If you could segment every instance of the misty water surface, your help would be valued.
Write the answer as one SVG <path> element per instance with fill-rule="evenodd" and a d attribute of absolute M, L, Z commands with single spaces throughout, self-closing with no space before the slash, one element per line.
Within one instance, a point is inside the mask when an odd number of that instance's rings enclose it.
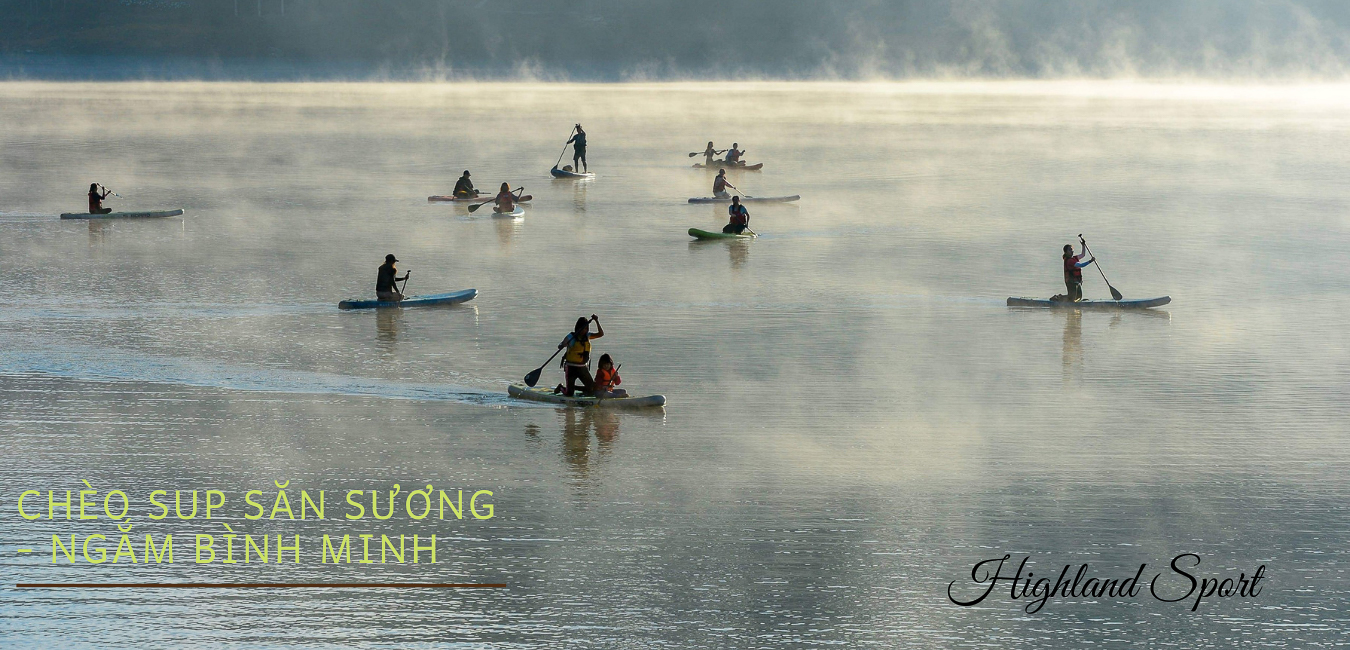
<path fill-rule="evenodd" d="M 1157 647 L 1322 647 L 1345 641 L 1346 407 L 1350 89 L 1063 83 L 650 85 L 9 83 L 0 86 L 0 501 L 0 634 L 10 647 L 163 645 L 175 647 L 739 647 Z M 82 478 L 101 489 L 270 489 L 274 480 L 327 491 L 420 484 L 494 490 L 497 518 L 369 531 L 437 533 L 454 541 L 437 565 L 69 566 L 15 550 L 88 529 L 75 521 L 20 521 L 12 504 L 21 489 L 78 489 Z M 1053 567 L 1084 561 L 1109 574 L 1195 552 L 1216 576 L 1267 566 L 1268 585 L 1258 599 L 1208 602 L 1198 612 L 1149 600 L 1055 602 L 1034 616 L 1004 597 L 969 609 L 947 603 L 947 583 L 968 579 L 973 563 L 1007 552 Z M 505 387 L 545 360 L 576 318 L 594 312 L 607 330 L 595 349 L 615 356 L 630 392 L 668 395 L 664 413 L 584 413 L 508 402 Z M 14 590 L 17 581 L 504 581 L 510 589 L 491 592 L 75 592 Z M 799 204 L 751 206 L 754 242 L 692 243 L 684 231 L 725 223 L 724 209 L 685 203 L 709 192 L 712 174 L 688 166 L 706 141 L 739 142 L 764 169 L 731 177 L 746 194 L 802 194 Z M 1004 298 L 1062 293 L 1058 249 L 1083 232 L 1113 284 L 1129 297 L 1173 296 L 1165 310 L 1118 314 L 1008 310 Z M 480 297 L 462 307 L 383 313 L 338 312 L 339 299 L 372 293 L 376 266 L 392 251 L 412 273 L 412 294 L 477 287 Z M 428 202 L 468 167 L 479 187 L 521 183 L 536 198 L 519 222 Z M 185 208 L 183 219 L 107 223 L 62 221 L 96 180 L 123 195 L 108 204 L 129 209 Z M 594 181 L 554 181 L 547 175 L 575 121 L 587 127 Z M 352 531 L 345 523 L 228 521 L 238 530 L 310 535 Z M 188 536 L 219 523 L 154 523 L 137 516 L 135 532 Z M 1109 295 L 1095 270 L 1086 270 L 1088 297 Z"/>

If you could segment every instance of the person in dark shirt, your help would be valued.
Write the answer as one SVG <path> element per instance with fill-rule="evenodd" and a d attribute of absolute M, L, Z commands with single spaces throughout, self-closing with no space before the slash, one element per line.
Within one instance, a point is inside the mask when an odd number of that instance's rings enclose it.
<path fill-rule="evenodd" d="M 381 301 L 394 302 L 401 301 L 404 297 L 396 283 L 400 281 L 406 282 L 410 274 L 410 271 L 401 278 L 397 277 L 397 270 L 395 265 L 398 260 L 392 253 L 385 256 L 385 263 L 379 267 L 376 288 L 377 299 Z"/>
<path fill-rule="evenodd" d="M 469 198 L 476 197 L 478 193 L 470 179 L 470 170 L 465 170 L 462 175 L 457 181 L 452 194 L 457 198 Z"/>
<path fill-rule="evenodd" d="M 575 125 L 576 133 L 566 144 L 573 144 L 574 150 L 574 159 L 573 170 L 584 173 L 589 170 L 586 167 L 586 135 L 580 124 Z"/>
<path fill-rule="evenodd" d="M 102 201 L 112 194 L 112 193 L 105 188 L 101 189 L 98 183 L 91 183 L 88 194 L 89 206 L 89 214 L 107 214 L 112 212 L 112 208 L 106 208 L 102 207 Z"/>

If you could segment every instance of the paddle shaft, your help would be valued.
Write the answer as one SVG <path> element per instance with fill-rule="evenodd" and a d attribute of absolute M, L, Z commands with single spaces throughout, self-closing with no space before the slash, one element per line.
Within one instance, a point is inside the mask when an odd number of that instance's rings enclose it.
<path fill-rule="evenodd" d="M 543 370 L 549 365 L 555 357 L 562 352 L 564 348 L 559 348 L 547 361 L 538 368 L 526 375 L 524 379 L 525 384 L 530 387 L 534 387 L 537 383 Z"/>
<path fill-rule="evenodd" d="M 1123 294 L 1113 287 L 1107 279 L 1099 263 L 1094 263 L 1104 281 L 1107 285 L 1114 299 L 1118 301 L 1123 299 Z M 1081 234 L 1080 233 L 1079 238 L 1085 252 L 1089 254 L 1090 258 L 1095 261 L 1095 255 L 1093 255 Z"/>
<path fill-rule="evenodd" d="M 555 164 L 555 169 L 560 164 L 562 159 L 565 154 L 568 143 L 565 143 L 557 162 Z M 569 132 L 569 141 L 576 130 L 576 126 Z"/>

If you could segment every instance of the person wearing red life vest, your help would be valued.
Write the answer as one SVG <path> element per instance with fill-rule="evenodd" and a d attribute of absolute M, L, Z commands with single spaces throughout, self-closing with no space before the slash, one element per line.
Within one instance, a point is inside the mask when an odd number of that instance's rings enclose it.
<path fill-rule="evenodd" d="M 1081 261 L 1087 250 L 1074 256 L 1072 244 L 1065 244 L 1063 251 L 1063 266 L 1065 283 L 1068 290 L 1067 299 L 1075 303 L 1082 299 L 1082 268 L 1095 262 L 1095 256 L 1085 261 Z"/>

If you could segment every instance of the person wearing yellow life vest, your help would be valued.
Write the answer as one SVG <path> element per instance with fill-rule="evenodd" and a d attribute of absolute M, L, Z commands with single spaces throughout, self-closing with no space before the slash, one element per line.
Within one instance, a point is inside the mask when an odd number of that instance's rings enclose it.
<path fill-rule="evenodd" d="M 573 396 L 576 391 L 576 384 L 579 380 L 585 396 L 594 396 L 595 384 L 589 369 L 590 362 L 591 340 L 605 336 L 597 315 L 593 314 L 589 319 L 583 317 L 578 319 L 573 331 L 558 345 L 559 349 L 566 348 L 562 362 L 565 372 L 565 384 L 557 386 L 555 393 L 560 392 L 569 397 Z M 589 332 L 592 321 L 596 326 L 596 333 Z"/>

